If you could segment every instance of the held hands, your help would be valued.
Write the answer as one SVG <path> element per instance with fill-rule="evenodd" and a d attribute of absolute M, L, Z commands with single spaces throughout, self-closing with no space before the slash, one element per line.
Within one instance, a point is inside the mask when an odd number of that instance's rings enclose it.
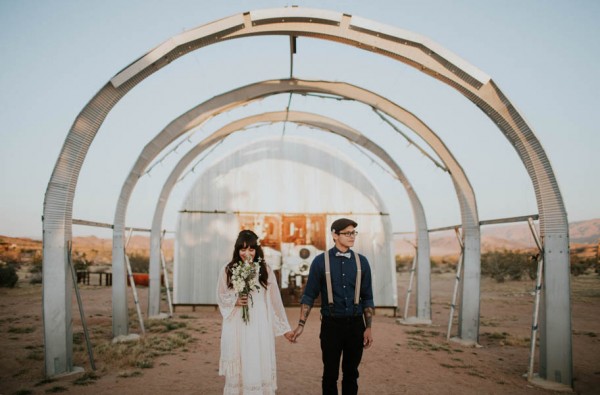
<path fill-rule="evenodd" d="M 303 325 L 298 325 L 294 331 L 293 332 L 292 342 L 295 343 L 297 342 L 298 337 L 302 334 L 304 327 Z"/>
<path fill-rule="evenodd" d="M 293 331 L 289 331 L 285 333 L 284 332 L 284 337 L 291 343 L 295 343 L 294 337 L 294 333 Z"/>

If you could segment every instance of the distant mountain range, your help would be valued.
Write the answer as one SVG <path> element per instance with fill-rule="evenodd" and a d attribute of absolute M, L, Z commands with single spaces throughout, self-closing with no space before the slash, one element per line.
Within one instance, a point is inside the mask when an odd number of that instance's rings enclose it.
<path fill-rule="evenodd" d="M 528 224 L 524 222 L 504 225 L 490 225 L 481 227 L 482 237 L 482 252 L 498 250 L 526 250 L 535 248 L 535 243 Z M 569 224 L 570 242 L 572 249 L 581 245 L 597 246 L 600 241 L 600 219 L 593 219 L 584 221 L 573 222 Z M 456 255 L 461 251 L 454 230 L 450 231 L 436 232 L 430 234 L 431 253 L 433 256 Z M 402 235 L 402 237 L 396 237 L 394 244 L 396 254 L 407 255 L 412 255 L 413 247 L 404 240 L 414 241 L 414 235 Z"/>
<path fill-rule="evenodd" d="M 516 224 L 482 226 L 482 252 L 498 250 L 529 250 L 535 248 L 535 244 L 527 223 L 514 223 Z M 600 241 L 600 218 L 590 220 L 574 222 L 569 225 L 571 250 L 578 254 L 587 255 L 595 255 Z M 111 259 L 111 252 L 112 239 L 105 239 L 94 236 L 74 237 L 73 242 L 74 258 L 83 257 L 88 261 L 99 263 L 109 263 Z M 436 232 L 430 234 L 431 256 L 459 255 L 459 245 L 453 230 L 450 231 Z M 42 241 L 32 239 L 0 236 L 0 246 L 5 253 L 9 253 L 13 248 L 27 254 L 31 254 L 42 249 Z M 135 235 L 131 238 L 127 249 L 130 254 L 148 256 L 150 241 L 148 236 Z M 414 250 L 410 243 L 414 242 L 414 235 L 403 235 L 395 238 L 394 243 L 394 253 L 402 255 L 412 255 Z M 167 260 L 173 260 L 174 239 L 165 239 L 163 249 Z"/>

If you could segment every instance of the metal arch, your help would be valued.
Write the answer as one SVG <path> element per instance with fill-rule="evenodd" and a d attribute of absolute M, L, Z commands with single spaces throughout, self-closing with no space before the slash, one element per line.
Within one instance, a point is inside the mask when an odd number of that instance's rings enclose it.
<path fill-rule="evenodd" d="M 536 136 L 518 111 L 489 77 L 442 47 L 417 34 L 337 12 L 299 8 L 298 7 L 248 12 L 219 20 L 173 37 L 119 73 L 97 93 L 77 117 L 64 144 L 48 185 L 44 203 L 44 278 L 65 288 L 51 292 L 47 286 L 43 290 L 44 334 L 47 345 L 45 363 L 47 376 L 72 370 L 70 315 L 65 308 L 71 292 L 66 288 L 67 276 L 65 261 L 67 241 L 71 240 L 72 203 L 79 172 L 92 140 L 109 111 L 125 94 L 142 80 L 175 59 L 203 46 L 238 37 L 269 34 L 278 34 L 315 37 L 343 43 L 386 55 L 411 66 L 455 88 L 484 111 L 498 126 L 515 148 L 525 166 L 534 186 L 540 217 L 540 227 L 545 246 L 544 253 L 546 282 L 544 304 L 546 315 L 541 332 L 540 357 L 540 377 L 572 386 L 572 352 L 568 242 L 568 221 L 561 194 L 549 161 Z"/>
<path fill-rule="evenodd" d="M 344 170 L 340 173 L 334 170 L 336 166 L 334 162 L 338 162 L 346 156 L 343 152 L 336 153 L 329 152 L 327 148 L 320 145 L 314 146 L 310 145 L 310 140 L 319 141 L 318 135 L 300 140 L 292 139 L 282 146 L 280 140 L 286 141 L 289 139 L 272 138 L 264 140 L 259 135 L 253 134 L 253 144 L 248 143 L 248 147 L 256 147 L 248 150 L 244 149 L 242 162 L 235 161 L 230 164 L 233 168 L 240 167 L 240 163 L 244 164 L 262 160 L 267 152 L 273 152 L 266 154 L 270 161 L 278 159 L 287 162 L 293 162 L 316 169 L 334 176 L 347 184 L 354 185 L 354 190 L 360 185 L 358 194 L 362 195 L 374 204 L 375 211 L 369 210 L 361 210 L 365 215 L 372 214 L 380 218 L 384 237 L 388 244 L 380 244 L 385 240 L 380 240 L 376 249 L 370 252 L 379 250 L 383 255 L 379 258 L 373 257 L 372 265 L 376 262 L 380 266 L 374 267 L 373 280 L 378 289 L 375 293 L 377 306 L 397 307 L 397 292 L 395 278 L 389 278 L 395 271 L 391 246 L 392 236 L 389 215 L 380 216 L 379 214 L 388 212 L 382 199 L 382 191 L 373 185 L 368 173 L 365 169 L 353 162 L 343 167 L 351 171 Z M 195 282 L 209 288 L 198 292 L 204 295 L 201 302 L 181 295 L 191 294 L 182 291 L 181 287 L 174 292 L 179 295 L 179 303 L 214 303 L 214 281 L 206 277 L 206 272 L 190 274 L 197 280 L 190 282 L 188 277 L 177 276 L 174 283 L 189 289 Z M 207 148 L 212 144 L 221 140 L 231 133 L 238 131 L 238 126 L 244 126 L 239 122 L 234 122 L 234 125 L 227 125 L 207 138 L 208 143 L 200 142 L 200 150 Z M 194 193 L 192 189 L 198 192 L 200 184 L 197 179 L 192 182 L 194 186 L 185 194 L 189 197 Z M 230 215 L 226 216 L 217 222 L 221 223 L 231 221 Z M 219 265 L 208 264 L 212 268 L 210 273 L 214 274 Z M 362 242 L 372 246 L 374 240 L 366 238 Z M 317 153 L 307 162 L 307 152 Z M 244 142 L 236 142 L 233 148 L 243 146 Z M 202 212 L 202 208 L 191 208 L 192 212 Z M 178 240 L 183 240 L 182 235 L 178 233 Z M 192 160 L 195 155 L 190 155 L 188 160 Z M 231 190 L 224 188 L 230 192 L 227 196 L 231 196 Z M 225 206 L 225 212 L 231 213 Z M 275 137 L 270 132 L 268 136 Z M 287 149 L 293 146 L 297 149 Z M 221 171 L 214 174 L 222 174 Z M 387 260 L 381 259 L 387 256 Z M 213 282 L 211 291 L 211 280 Z M 247 137 L 242 138 L 247 141 Z M 257 146 L 256 141 L 260 142 Z M 179 218 L 183 221 L 183 217 Z M 385 246 L 385 250 L 381 250 Z"/>
<path fill-rule="evenodd" d="M 179 136 L 218 114 L 251 101 L 276 94 L 292 92 L 301 93 L 321 93 L 335 95 L 358 101 L 376 108 L 409 127 L 423 138 L 434 150 L 450 171 L 459 202 L 466 244 L 472 247 L 465 251 L 465 282 L 459 320 L 459 336 L 464 342 L 475 343 L 478 339 L 479 315 L 479 274 L 480 270 L 479 225 L 474 192 L 463 170 L 436 134 L 419 119 L 408 111 L 384 98 L 364 89 L 345 83 L 334 82 L 294 80 L 264 81 L 239 88 L 215 97 L 191 109 L 171 122 L 152 140 L 146 146 L 138 158 L 124 184 L 118 202 L 114 219 L 113 246 L 113 268 L 124 266 L 123 239 L 127 204 L 137 180 L 152 160 L 167 145 Z M 125 281 L 117 283 L 113 278 L 113 306 L 119 305 L 120 310 L 113 310 L 113 328 L 127 330 L 127 325 Z M 422 276 L 418 286 L 424 290 L 430 290 L 429 277 Z M 419 268 L 430 265 L 424 255 L 420 257 Z M 425 314 L 431 311 L 424 311 L 420 314 Z M 421 299 L 429 300 L 422 295 Z M 117 332 L 113 335 L 125 334 Z"/>
<path fill-rule="evenodd" d="M 371 151 L 388 165 L 406 189 L 413 210 L 418 244 L 422 249 L 423 261 L 427 264 L 420 273 L 427 281 L 430 277 L 429 252 L 429 238 L 424 210 L 418 197 L 408 180 L 397 164 L 386 151 L 356 130 L 340 122 L 318 114 L 290 111 L 281 111 L 258 114 L 241 119 L 224 126 L 207 137 L 186 153 L 176 165 L 165 182 L 159 196 L 153 218 L 151 236 L 149 303 L 149 315 L 159 314 L 160 292 L 159 275 L 161 231 L 164 212 L 169 197 L 180 175 L 194 159 L 208 148 L 234 133 L 254 124 L 263 122 L 267 123 L 290 122 L 331 132 L 347 139 Z M 421 296 L 423 300 L 417 300 L 422 304 L 420 317 L 424 321 L 431 320 L 429 287 L 423 287 Z"/>

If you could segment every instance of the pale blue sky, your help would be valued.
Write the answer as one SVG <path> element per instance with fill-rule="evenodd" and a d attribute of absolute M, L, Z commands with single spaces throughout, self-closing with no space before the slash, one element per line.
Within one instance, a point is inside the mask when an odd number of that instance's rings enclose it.
<path fill-rule="evenodd" d="M 547 152 L 559 182 L 571 222 L 600 217 L 598 173 L 600 169 L 600 135 L 594 116 L 600 107 L 600 81 L 598 77 L 600 26 L 600 2 L 589 0 L 429 1 L 186 1 L 66 1 L 0 0 L 0 184 L 0 234 L 41 238 L 44 193 L 60 149 L 75 117 L 99 89 L 122 68 L 170 37 L 213 20 L 250 10 L 294 5 L 340 11 L 418 33 L 432 39 L 490 75 L 528 120 Z M 74 218 L 111 223 L 120 187 L 143 146 L 175 117 L 213 96 L 259 80 L 289 77 L 289 40 L 285 36 L 246 38 L 204 48 L 182 58 L 142 82 L 115 107 L 99 131 L 81 171 L 74 207 Z M 537 213 L 533 189 L 524 168 L 508 141 L 483 113 L 454 90 L 401 63 L 351 47 L 315 39 L 299 38 L 293 73 L 297 78 L 347 81 L 388 97 L 417 115 L 439 134 L 464 168 L 476 192 L 481 220 Z M 411 180 L 425 207 L 430 227 L 458 224 L 460 218 L 451 180 L 400 138 L 370 110 L 358 104 L 294 96 L 291 109 L 319 112 L 342 120 L 387 147 Z M 395 231 L 412 230 L 412 218 L 403 189 L 346 142 L 325 137 L 348 155 L 356 156 L 357 164 L 374 180 L 386 200 Z M 159 190 L 174 164 L 191 145 L 169 157 L 150 174 L 141 179 L 131 200 L 127 225 L 149 228 Z M 284 109 L 289 97 L 278 96 L 222 116 L 190 138 L 195 142 L 218 126 L 247 114 Z M 173 191 L 164 222 L 168 229 L 175 229 L 177 210 L 195 178 L 189 176 Z M 245 140 L 234 136 L 203 160 L 206 166 Z M 86 227 L 74 227 L 74 234 L 109 236 L 108 232 Z M 291 125 L 287 133 L 307 133 Z M 270 132 L 256 130 L 256 138 Z"/>

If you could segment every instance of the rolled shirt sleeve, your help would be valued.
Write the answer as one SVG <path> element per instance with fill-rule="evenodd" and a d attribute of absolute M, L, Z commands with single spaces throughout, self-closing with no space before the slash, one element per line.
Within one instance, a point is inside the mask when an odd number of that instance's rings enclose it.
<path fill-rule="evenodd" d="M 372 285 L 372 279 L 370 266 L 367 258 L 360 254 L 361 267 L 362 273 L 361 287 L 360 296 L 360 300 L 363 309 L 369 307 L 373 308 L 375 307 L 374 303 Z"/>

